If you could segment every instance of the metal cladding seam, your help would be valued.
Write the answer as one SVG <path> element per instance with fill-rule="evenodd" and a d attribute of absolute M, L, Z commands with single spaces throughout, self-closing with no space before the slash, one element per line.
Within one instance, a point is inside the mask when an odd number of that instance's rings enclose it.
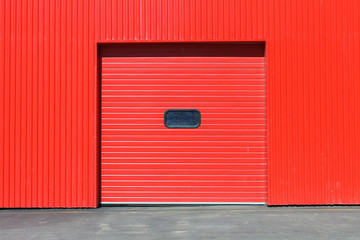
<path fill-rule="evenodd" d="M 266 41 L 268 132 L 268 205 L 345 204 L 360 204 L 360 174 L 359 155 L 360 147 L 359 108 L 360 50 L 359 45 L 360 5 L 358 0 L 296 0 L 292 1 L 250 0 L 169 0 L 49 0 L 0 0 L 0 196 L 0 207 L 97 207 L 99 198 L 99 139 L 98 44 L 126 42 L 189 41 Z"/>

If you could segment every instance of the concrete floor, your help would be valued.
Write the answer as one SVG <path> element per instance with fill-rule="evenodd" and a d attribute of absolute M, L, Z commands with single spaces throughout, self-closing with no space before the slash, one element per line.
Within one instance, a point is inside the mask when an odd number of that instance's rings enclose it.
<path fill-rule="evenodd" d="M 0 239 L 10 240 L 15 239 L 115 239 L 119 240 L 154 239 L 189 239 L 193 240 L 226 239 L 315 239 L 360 239 L 360 207 L 313 207 L 309 208 L 283 207 L 276 208 L 263 206 L 192 206 L 186 207 L 169 206 L 165 207 L 103 207 L 98 209 L 42 210 L 0 210 Z"/>

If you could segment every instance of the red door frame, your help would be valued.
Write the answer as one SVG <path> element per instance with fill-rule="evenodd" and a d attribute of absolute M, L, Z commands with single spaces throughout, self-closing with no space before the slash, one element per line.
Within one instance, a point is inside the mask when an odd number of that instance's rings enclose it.
<path fill-rule="evenodd" d="M 96 123 L 97 129 L 96 144 L 97 144 L 96 148 L 98 152 L 96 153 L 97 159 L 97 165 L 98 167 L 96 176 L 97 176 L 96 182 L 97 194 L 97 202 L 96 207 L 100 207 L 101 195 L 101 69 L 101 52 L 103 48 L 108 46 L 115 45 L 150 44 L 189 44 L 193 43 L 200 44 L 212 43 L 221 44 L 227 44 L 231 43 L 236 44 L 261 44 L 264 46 L 264 50 L 263 54 L 265 61 L 265 72 L 266 96 L 265 101 L 266 111 L 266 144 L 267 152 L 266 183 L 267 187 L 266 196 L 266 200 L 265 204 L 269 203 L 268 202 L 269 184 L 269 166 L 271 162 L 269 156 L 269 151 L 270 153 L 268 138 L 270 132 L 269 123 L 269 113 L 268 115 L 269 107 L 269 94 L 270 96 L 268 80 L 269 82 L 269 62 L 267 57 L 269 54 L 268 44 L 266 40 L 254 41 L 165 41 L 159 40 L 161 41 L 126 41 L 122 42 L 116 41 L 100 41 L 96 43 L 97 57 L 95 73 L 96 77 L 96 83 L 95 92 L 97 100 L 95 114 L 96 112 Z"/>

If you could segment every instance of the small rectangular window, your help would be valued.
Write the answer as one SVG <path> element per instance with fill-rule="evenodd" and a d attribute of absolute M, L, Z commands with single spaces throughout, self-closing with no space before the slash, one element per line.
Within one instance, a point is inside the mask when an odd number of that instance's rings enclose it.
<path fill-rule="evenodd" d="M 201 115 L 199 111 L 195 109 L 170 109 L 165 112 L 164 117 L 164 123 L 167 128 L 197 128 L 200 126 L 201 122 Z"/>

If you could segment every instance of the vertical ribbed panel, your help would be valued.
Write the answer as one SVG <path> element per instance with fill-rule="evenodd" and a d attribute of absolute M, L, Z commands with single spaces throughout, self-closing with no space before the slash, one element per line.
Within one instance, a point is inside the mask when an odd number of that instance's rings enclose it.
<path fill-rule="evenodd" d="M 269 205 L 291 204 L 360 204 L 360 155 L 360 131 L 359 124 L 360 102 L 359 73 L 360 69 L 359 30 L 359 1 L 283 1 L 283 4 L 275 4 L 272 8 L 273 19 L 268 42 L 268 56 L 269 70 L 268 74 L 269 94 L 268 102 L 269 114 Z"/>
<path fill-rule="evenodd" d="M 97 82 L 96 67 L 97 63 L 94 24 L 88 22 L 94 23 L 94 1 L 74 2 L 69 0 L 49 1 L 1 1 L 0 1 L 0 162 L 0 207 L 97 207 L 98 186 L 97 181 L 97 111 Z"/>
<path fill-rule="evenodd" d="M 140 41 L 266 41 L 268 100 L 269 184 L 268 203 L 272 205 L 281 204 L 360 204 L 360 139 L 360 82 L 360 51 L 359 47 L 360 7 L 358 0 L 312 0 L 280 1 L 258 0 L 203 0 L 199 1 L 183 0 L 174 1 L 148 0 L 80 0 L 76 1 L 64 0 L 0 0 L 0 198 L 0 207 L 96 207 L 98 199 L 98 172 L 99 154 L 97 140 L 99 135 L 98 114 L 97 43 Z"/>

